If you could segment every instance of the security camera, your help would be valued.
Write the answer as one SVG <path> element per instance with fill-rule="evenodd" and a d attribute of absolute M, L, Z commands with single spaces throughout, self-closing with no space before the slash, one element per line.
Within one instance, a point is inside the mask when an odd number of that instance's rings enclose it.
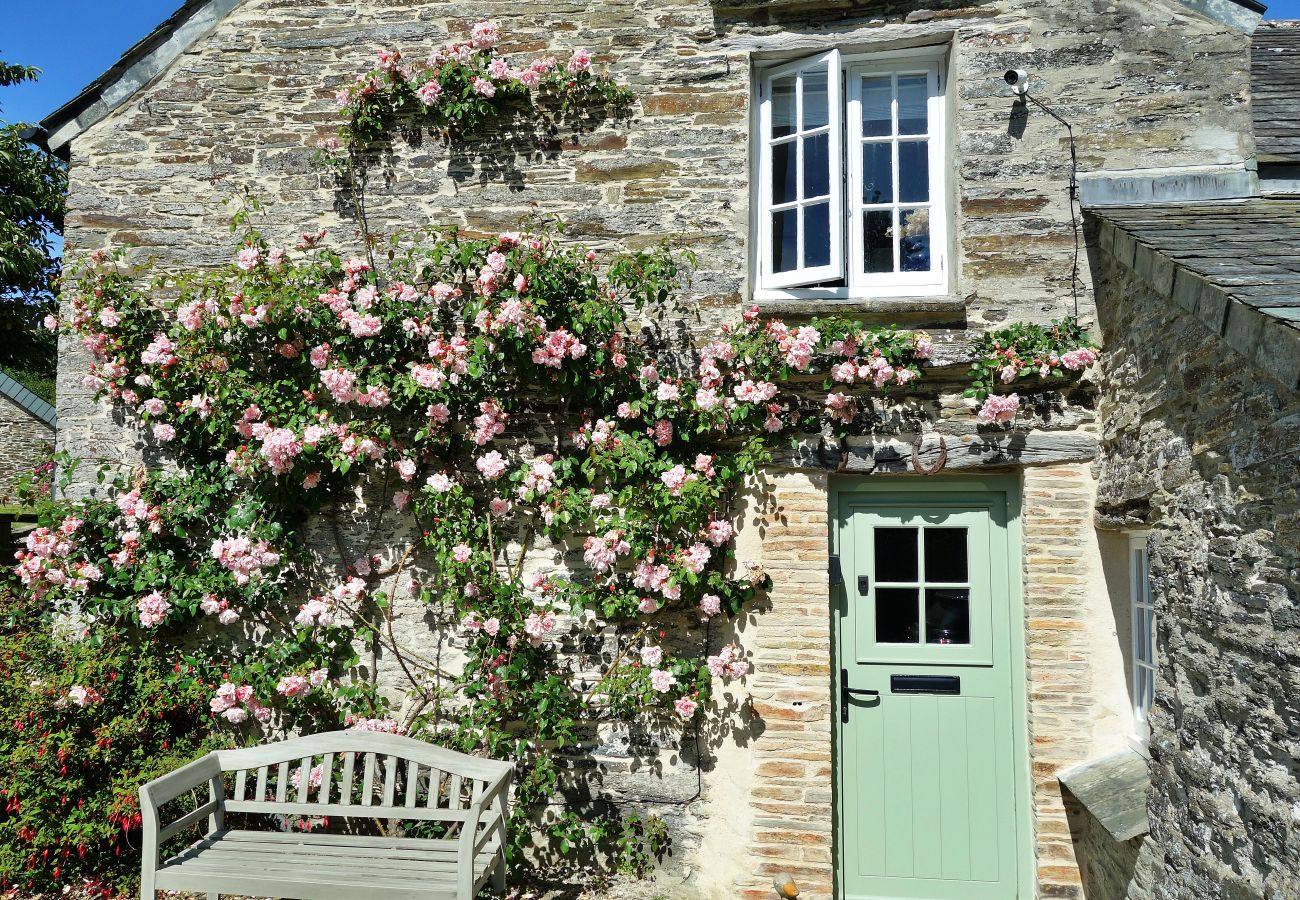
<path fill-rule="evenodd" d="M 1029 74 L 1024 70 L 1016 69 L 1006 71 L 1004 79 L 1011 88 L 1014 93 L 1018 95 L 1023 95 L 1027 94 L 1029 85 Z"/>

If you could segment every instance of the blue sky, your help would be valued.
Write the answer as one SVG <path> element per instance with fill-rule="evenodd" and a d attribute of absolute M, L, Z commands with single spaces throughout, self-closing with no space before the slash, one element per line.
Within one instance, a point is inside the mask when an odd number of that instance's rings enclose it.
<path fill-rule="evenodd" d="M 44 71 L 38 83 L 7 88 L 0 92 L 0 118 L 9 121 L 37 121 L 64 103 L 109 66 L 131 45 L 144 36 L 180 5 L 179 0 L 0 0 L 0 20 L 4 23 L 0 38 L 0 58 L 40 67 Z M 1300 0 L 1272 0 L 1268 18 L 1300 18 Z"/>

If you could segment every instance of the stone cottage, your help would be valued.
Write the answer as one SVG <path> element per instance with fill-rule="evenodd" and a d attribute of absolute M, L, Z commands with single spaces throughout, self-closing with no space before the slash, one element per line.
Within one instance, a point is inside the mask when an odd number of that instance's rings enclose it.
<path fill-rule="evenodd" d="M 367 209 L 374 228 L 428 221 L 497 230 L 530 208 L 564 217 L 575 240 L 632 248 L 673 236 L 700 254 L 680 332 L 703 340 L 748 307 L 792 321 L 826 311 L 929 330 L 940 346 L 920 393 L 867 408 L 842 447 L 813 439 L 781 457 L 738 520 L 741 555 L 760 559 L 775 582 L 765 607 L 736 626 L 754 673 L 730 692 L 719 737 L 639 742 L 607 733 L 590 746 L 592 793 L 664 816 L 675 848 L 649 893 L 673 898 L 773 897 L 773 877 L 789 875 L 804 898 L 1300 897 L 1298 518 L 1300 207 L 1284 199 L 1297 159 L 1285 81 L 1292 31 L 1260 28 L 1256 0 L 879 0 L 818 4 L 779 0 L 492 4 L 406 0 L 320 4 L 286 0 L 191 0 L 44 125 L 49 146 L 70 159 L 69 251 L 124 245 L 173 265 L 227 263 L 224 196 L 244 188 L 268 202 L 267 230 L 284 239 L 311 225 L 350 235 L 347 209 L 308 157 L 333 124 L 332 91 L 389 46 L 423 52 L 485 18 L 499 19 L 513 53 L 580 44 L 638 95 L 632 121 L 565 138 L 538 155 L 466 156 L 399 142 Z M 1079 387 L 1036 395 L 1010 428 L 982 426 L 955 388 L 980 332 L 1011 321 L 1040 322 L 1076 313 L 1105 345 L 1102 363 Z M 62 353 L 59 393 L 60 445 L 75 454 L 134 461 L 134 438 L 81 388 L 82 358 L 71 344 Z"/>

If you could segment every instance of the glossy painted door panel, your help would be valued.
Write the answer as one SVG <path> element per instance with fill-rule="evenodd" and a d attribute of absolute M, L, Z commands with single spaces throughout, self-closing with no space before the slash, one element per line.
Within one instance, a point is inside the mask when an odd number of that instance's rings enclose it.
<path fill-rule="evenodd" d="M 839 852 L 840 894 L 849 900 L 1010 900 L 1019 896 L 1017 769 L 1026 757 L 1013 716 L 1011 592 L 1006 495 L 1000 492 L 871 492 L 837 494 L 837 550 L 845 579 L 835 590 L 838 661 L 844 684 L 856 691 L 878 693 L 848 695 L 847 723 L 838 725 Z"/>

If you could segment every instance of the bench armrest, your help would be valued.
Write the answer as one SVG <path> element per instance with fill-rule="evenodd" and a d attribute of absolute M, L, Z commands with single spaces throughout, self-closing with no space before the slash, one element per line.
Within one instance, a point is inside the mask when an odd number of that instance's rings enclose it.
<path fill-rule="evenodd" d="M 216 789 L 223 772 L 215 755 L 210 753 L 139 788 L 142 834 L 142 878 L 148 883 L 152 883 L 152 874 L 159 864 L 159 847 L 166 839 L 206 817 L 215 828 L 221 820 L 223 796 Z M 208 801 L 164 828 L 159 819 L 159 811 L 164 804 L 206 784 L 210 787 Z"/>

